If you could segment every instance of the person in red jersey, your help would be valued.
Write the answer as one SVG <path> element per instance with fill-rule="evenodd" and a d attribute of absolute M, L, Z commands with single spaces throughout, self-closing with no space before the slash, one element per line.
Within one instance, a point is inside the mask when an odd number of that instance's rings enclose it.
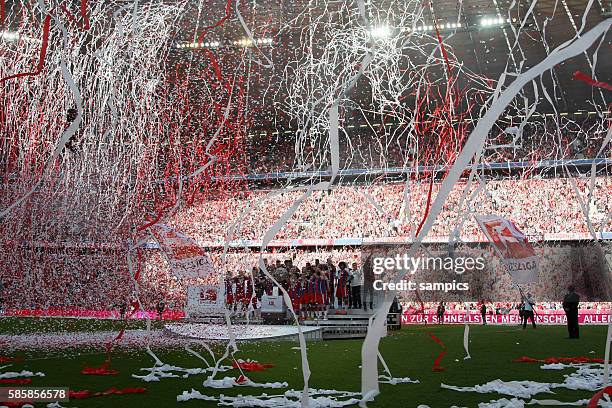
<path fill-rule="evenodd" d="M 348 268 L 346 262 L 339 262 L 339 268 L 337 272 L 336 296 L 338 303 L 338 307 L 343 310 L 343 313 L 347 313 L 345 309 L 347 305 L 348 297 L 348 293 L 347 289 L 349 274 Z"/>
<path fill-rule="evenodd" d="M 301 291 L 301 284 L 298 273 L 293 273 L 295 274 L 290 275 L 289 286 L 289 296 L 291 300 L 292 307 L 296 315 L 300 313 Z"/>
<path fill-rule="evenodd" d="M 224 281 L 225 287 L 226 307 L 231 311 L 235 310 L 234 309 L 234 289 L 233 280 L 231 272 L 228 272 Z"/>
<path fill-rule="evenodd" d="M 329 282 L 325 273 L 321 273 L 318 277 L 318 293 L 320 293 L 320 297 L 318 303 L 319 313 L 320 311 L 320 317 L 327 321 L 327 311 L 329 304 Z"/>
<path fill-rule="evenodd" d="M 302 273 L 300 277 L 300 288 L 299 286 L 300 291 L 299 295 L 300 301 L 300 315 L 301 319 L 307 319 L 307 310 L 309 301 L 308 286 L 308 280 L 306 276 L 306 273 Z"/>

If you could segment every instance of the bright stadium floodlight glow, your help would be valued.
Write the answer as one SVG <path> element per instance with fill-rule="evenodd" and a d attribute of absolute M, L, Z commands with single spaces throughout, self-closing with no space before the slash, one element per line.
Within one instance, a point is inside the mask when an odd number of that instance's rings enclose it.
<path fill-rule="evenodd" d="M 15 32 L 14 32 L 4 31 L 6 32 L 2 32 L 1 37 L 6 40 L 9 41 L 14 41 L 19 39 L 19 34 Z"/>
<path fill-rule="evenodd" d="M 391 36 L 391 31 L 389 27 L 385 25 L 382 26 L 376 27 L 372 29 L 370 35 L 375 39 L 385 39 Z"/>
<path fill-rule="evenodd" d="M 1 32 L 0 33 L 0 38 L 7 41 L 17 41 L 24 40 L 28 42 L 41 42 L 41 40 L 39 39 L 21 35 L 17 32 L 7 31 L 3 31 Z"/>
<path fill-rule="evenodd" d="M 503 25 L 507 22 L 510 22 L 510 19 L 505 20 L 507 19 L 501 17 L 498 17 L 494 18 L 484 18 L 480 21 L 480 25 L 483 27 L 487 27 L 499 25 Z"/>

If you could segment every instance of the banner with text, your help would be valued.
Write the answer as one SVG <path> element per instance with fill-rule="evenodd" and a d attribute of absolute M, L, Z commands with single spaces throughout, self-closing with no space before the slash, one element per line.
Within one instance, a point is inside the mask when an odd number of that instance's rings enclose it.
<path fill-rule="evenodd" d="M 196 278 L 204 278 L 214 273 L 215 269 L 206 252 L 192 239 L 182 234 L 163 224 L 158 224 L 150 228 L 151 232 L 165 254 L 168 260 L 170 268 L 173 274 L 179 277 Z"/>

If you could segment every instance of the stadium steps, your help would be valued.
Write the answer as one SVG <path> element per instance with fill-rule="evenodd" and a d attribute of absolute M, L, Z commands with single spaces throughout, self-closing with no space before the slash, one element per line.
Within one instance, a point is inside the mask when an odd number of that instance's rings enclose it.
<path fill-rule="evenodd" d="M 329 314 L 327 319 L 322 319 L 304 320 L 301 324 L 305 326 L 317 326 L 323 329 L 322 334 L 324 340 L 333 339 L 365 338 L 367 334 L 368 324 L 371 313 L 350 310 L 347 314 Z"/>

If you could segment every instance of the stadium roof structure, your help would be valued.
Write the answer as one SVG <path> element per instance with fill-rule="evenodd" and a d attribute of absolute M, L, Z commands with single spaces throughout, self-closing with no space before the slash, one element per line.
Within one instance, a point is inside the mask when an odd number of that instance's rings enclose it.
<path fill-rule="evenodd" d="M 451 57 L 466 72 L 492 80 L 493 85 L 507 69 L 510 74 L 523 72 L 543 60 L 550 51 L 574 37 L 584 21 L 584 33 L 606 18 L 612 18 L 612 0 L 593 0 L 590 10 L 585 14 L 589 0 L 463 0 L 459 1 L 441 0 L 417 1 L 371 0 L 364 3 L 369 14 L 369 22 L 373 35 L 384 35 L 386 30 L 402 30 L 400 38 L 434 52 L 440 41 L 453 52 Z M 196 61 L 200 67 L 209 64 L 203 47 L 218 55 L 229 73 L 246 59 L 235 57 L 247 54 L 250 100 L 256 111 L 253 129 L 294 128 L 285 109 L 278 109 L 286 101 L 286 86 L 282 86 L 285 66 L 299 61 L 304 31 L 319 16 L 329 13 L 356 12 L 359 2 L 355 0 L 338 1 L 316 0 L 262 0 L 255 2 L 232 0 L 165 1 L 141 0 L 138 7 L 156 3 L 185 4 L 184 12 L 176 16 L 174 37 L 169 40 L 171 62 Z M 612 82 L 612 33 L 608 33 L 585 53 L 559 64 L 537 82 L 555 101 L 554 107 L 540 94 L 541 103 L 537 112 L 561 112 L 594 111 L 594 105 L 606 106 L 609 91 L 594 88 L 585 82 L 572 79 L 577 70 L 604 82 Z M 402 21 L 402 27 L 397 27 L 393 10 L 399 4 L 413 4 L 418 14 Z M 429 81 L 433 83 L 444 81 L 445 73 L 440 64 L 431 68 Z M 10 39 L 12 26 L 19 22 L 8 20 L 0 34 L 0 41 Z M 5 16 L 17 15 L 18 2 L 5 1 Z M 408 47 L 404 51 L 412 61 L 426 63 L 426 56 L 414 52 Z M 367 85 L 360 83 L 356 88 L 354 98 L 368 99 Z M 131 3 L 127 0 L 105 1 L 110 11 Z M 523 95 L 533 101 L 533 87 L 526 87 Z M 266 57 L 274 64 L 272 68 L 261 67 Z M 251 44 L 244 26 L 249 29 L 257 44 Z M 42 21 L 43 16 L 32 14 L 27 19 Z M 589 59 L 597 47 L 599 58 L 595 61 Z M 73 0 L 71 7 L 78 11 L 80 2 Z M 252 45 L 257 45 L 261 51 L 258 56 Z M 411 102 L 408 88 L 405 103 Z M 471 86 L 459 80 L 459 86 Z M 402 46 L 397 43 L 384 46 Z M 317 52 L 315 43 L 311 51 Z M 506 85 L 512 79 L 507 76 Z"/>
<path fill-rule="evenodd" d="M 430 44 L 433 50 L 438 44 L 438 32 L 444 45 L 452 49 L 457 62 L 464 70 L 496 82 L 506 69 L 509 73 L 523 72 L 544 59 L 553 49 L 574 37 L 585 19 L 584 33 L 611 15 L 612 2 L 605 0 L 595 0 L 588 13 L 584 16 L 588 1 L 576 0 L 539 0 L 533 3 L 525 0 L 466 0 L 460 1 L 432 0 L 419 7 L 419 15 L 402 27 L 402 37 L 417 44 Z M 265 107 L 279 106 L 286 98 L 282 88 L 276 86 L 282 79 L 282 68 L 299 56 L 301 38 L 310 21 L 324 13 L 347 7 L 357 8 L 359 2 L 295 1 L 277 1 L 266 0 L 255 3 L 238 2 L 240 11 L 259 47 L 275 65 L 271 70 L 254 64 L 252 68 L 267 79 L 259 84 L 255 81 L 250 82 L 249 93 Z M 587 52 L 558 65 L 537 82 L 555 101 L 554 107 L 539 93 L 542 102 L 538 107 L 538 112 L 561 112 L 594 111 L 594 104 L 605 106 L 605 90 L 595 89 L 585 82 L 573 79 L 574 72 L 580 71 L 601 81 L 612 81 L 612 33 L 608 32 L 601 42 L 597 42 Z M 236 1 L 214 0 L 193 3 L 181 23 L 174 42 L 178 47 L 173 55 L 179 59 L 203 56 L 200 48 L 208 48 L 212 51 L 221 54 L 249 52 L 255 53 L 236 14 Z M 287 119 L 282 112 L 276 111 L 273 118 L 256 118 L 255 127 L 284 126 Z M 380 13 L 371 16 L 372 30 L 396 30 L 400 29 Z M 225 16 L 226 8 L 231 2 L 232 10 L 222 26 L 212 29 L 198 42 L 203 27 L 210 26 Z M 438 66 L 431 69 L 431 82 L 444 79 L 444 70 Z M 365 3 L 378 5 L 378 10 L 384 10 L 389 1 L 372 1 Z M 426 57 L 407 49 L 410 58 L 425 61 Z M 533 101 L 534 95 L 532 87 L 526 87 L 523 95 Z M 600 47 L 597 62 L 587 59 L 597 47 Z M 363 98 L 367 98 L 367 89 L 358 85 L 356 92 L 364 91 Z M 407 94 L 406 104 L 411 101 Z M 533 12 L 527 12 L 533 5 Z"/>

